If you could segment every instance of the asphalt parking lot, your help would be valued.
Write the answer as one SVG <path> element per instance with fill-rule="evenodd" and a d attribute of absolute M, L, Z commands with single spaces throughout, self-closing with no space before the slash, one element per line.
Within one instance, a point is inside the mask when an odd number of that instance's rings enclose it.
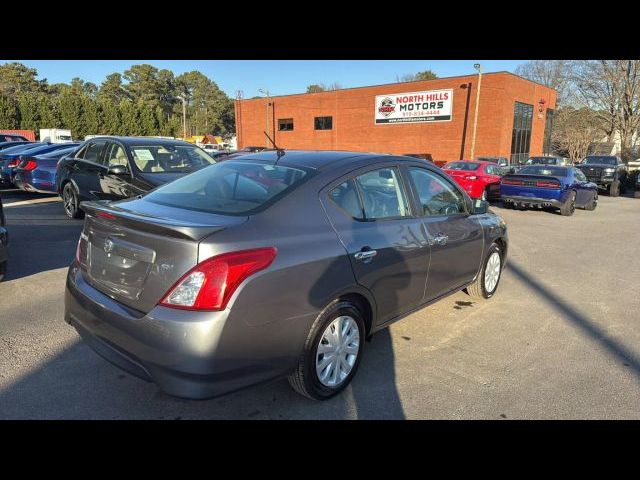
<path fill-rule="evenodd" d="M 596 212 L 578 210 L 572 218 L 542 211 L 516 211 L 493 207 L 508 222 L 511 245 L 508 264 L 495 298 L 479 304 L 460 292 L 393 325 L 367 344 L 358 375 L 343 394 L 324 403 L 310 401 L 294 393 L 284 379 L 207 401 L 180 400 L 162 393 L 154 386 L 113 367 L 80 341 L 74 329 L 63 322 L 63 295 L 67 266 L 73 257 L 82 222 L 65 218 L 59 198 L 1 190 L 12 246 L 7 280 L 0 284 L 0 419 L 479 419 L 640 419 L 640 298 L 637 287 L 640 281 L 640 201 L 629 197 L 613 198 L 602 195 Z"/>

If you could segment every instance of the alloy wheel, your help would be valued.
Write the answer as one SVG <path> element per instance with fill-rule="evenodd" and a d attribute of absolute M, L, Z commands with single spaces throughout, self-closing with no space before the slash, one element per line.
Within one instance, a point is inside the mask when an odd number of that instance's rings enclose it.
<path fill-rule="evenodd" d="M 324 331 L 318 344 L 316 355 L 316 373 L 319 381 L 325 386 L 334 388 L 339 386 L 347 379 L 355 364 L 360 350 L 360 336 L 358 326 L 354 319 L 349 316 L 341 316 L 331 321 Z"/>
<path fill-rule="evenodd" d="M 73 217 L 75 213 L 76 208 L 75 201 L 75 195 L 70 186 L 70 184 L 64 187 L 63 196 L 64 209 L 68 216 Z"/>
<path fill-rule="evenodd" d="M 497 285 L 500 275 L 501 265 L 501 260 L 499 252 L 493 252 L 489 258 L 486 265 L 484 278 L 485 282 L 485 288 L 487 292 L 492 293 L 495 289 Z"/>

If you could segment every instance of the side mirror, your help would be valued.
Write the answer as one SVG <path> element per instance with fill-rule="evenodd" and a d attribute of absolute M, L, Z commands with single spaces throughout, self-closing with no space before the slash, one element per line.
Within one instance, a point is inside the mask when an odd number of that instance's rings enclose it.
<path fill-rule="evenodd" d="M 487 213 L 488 209 L 489 209 L 489 205 L 488 201 L 479 199 L 473 201 L 473 207 L 471 211 L 472 214 L 475 215 L 483 214 Z"/>
<path fill-rule="evenodd" d="M 125 175 L 129 173 L 128 168 L 124 165 L 110 165 L 108 168 L 108 173 L 114 175 Z"/>

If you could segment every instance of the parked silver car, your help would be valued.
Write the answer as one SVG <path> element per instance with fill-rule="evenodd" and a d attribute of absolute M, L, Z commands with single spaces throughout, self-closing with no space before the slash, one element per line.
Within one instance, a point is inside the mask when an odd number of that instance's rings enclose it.
<path fill-rule="evenodd" d="M 354 376 L 362 356 L 365 339 L 411 312 L 462 289 L 479 298 L 490 298 L 496 291 L 508 252 L 507 225 L 480 200 L 474 202 L 438 168 L 420 159 L 384 155 L 341 152 L 268 151 L 245 155 L 207 167 L 135 199 L 82 203 L 86 218 L 74 261 L 68 271 L 65 300 L 65 318 L 96 351 L 115 364 L 140 377 L 156 382 L 165 393 L 188 398 L 207 398 L 286 375 L 295 390 L 313 399 L 326 399 L 342 391 Z"/>

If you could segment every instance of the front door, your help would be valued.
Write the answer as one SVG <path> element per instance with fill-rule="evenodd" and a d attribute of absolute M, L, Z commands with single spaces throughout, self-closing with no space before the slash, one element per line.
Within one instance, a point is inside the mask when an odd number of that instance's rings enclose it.
<path fill-rule="evenodd" d="M 458 189 L 456 185 L 443 175 L 425 168 L 414 166 L 407 169 L 421 209 L 421 221 L 428 234 L 431 251 L 431 260 L 424 302 L 430 301 L 470 283 L 478 272 L 483 252 L 484 243 L 482 226 L 477 218 L 469 214 L 463 193 Z"/>
<path fill-rule="evenodd" d="M 349 257 L 357 282 L 373 293 L 377 307 L 377 326 L 422 304 L 429 265 L 429 245 L 426 231 L 411 211 L 406 188 L 395 165 L 375 168 L 368 167 L 326 188 L 321 197 L 330 220 Z"/>

